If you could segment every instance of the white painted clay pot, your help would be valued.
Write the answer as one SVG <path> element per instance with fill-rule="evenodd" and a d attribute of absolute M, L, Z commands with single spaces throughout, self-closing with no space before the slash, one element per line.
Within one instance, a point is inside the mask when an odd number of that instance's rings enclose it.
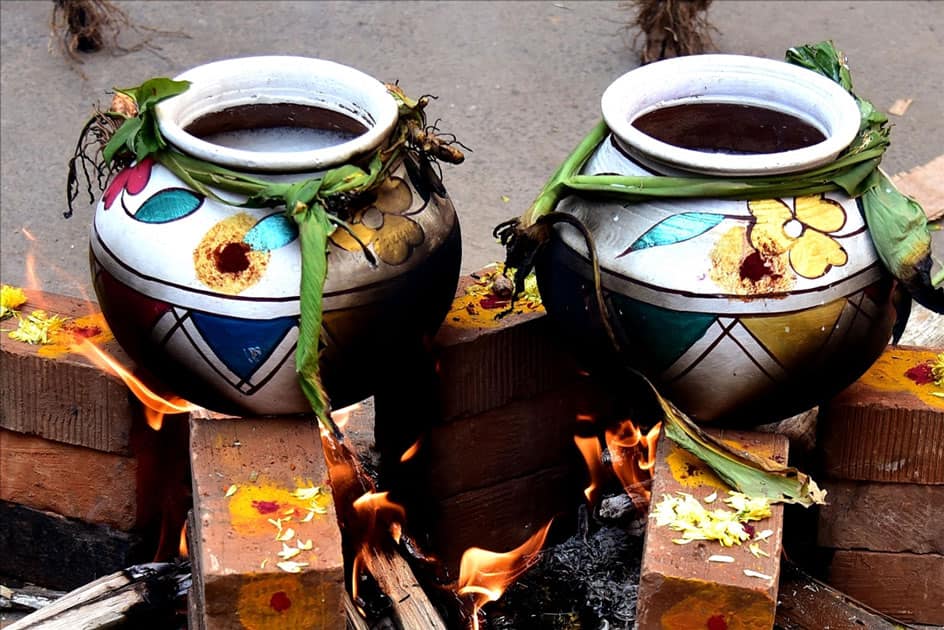
<path fill-rule="evenodd" d="M 813 406 L 852 382 L 876 359 L 888 342 L 895 315 L 890 300 L 892 281 L 878 259 L 856 200 L 836 191 L 804 197 L 745 201 L 710 199 L 656 199 L 639 203 L 577 195 L 564 199 L 557 209 L 578 218 L 592 233 L 600 259 L 608 318 L 622 346 L 618 359 L 648 374 L 668 397 L 698 421 L 756 424 L 782 418 Z M 617 79 L 604 93 L 601 108 L 610 132 L 583 168 L 582 174 L 756 176 L 803 172 L 831 162 L 854 139 L 860 122 L 856 103 L 840 86 L 816 73 L 778 61 L 731 55 L 700 55 L 663 61 L 636 69 Z M 751 105 L 788 114 L 819 131 L 822 141 L 788 149 L 730 155 L 666 142 L 632 125 L 648 113 L 676 105 L 714 103 Z M 549 314 L 576 336 L 589 357 L 609 356 L 611 347 L 596 312 L 587 246 L 576 228 L 560 224 L 537 269 L 540 289 Z"/>
<path fill-rule="evenodd" d="M 198 404 L 221 411 L 260 414 L 304 413 L 311 410 L 296 381 L 294 351 L 298 337 L 300 256 L 297 229 L 280 208 L 242 209 L 198 194 L 162 166 L 148 159 L 117 174 L 97 208 L 91 232 L 91 260 L 95 291 L 107 321 L 127 352 L 177 393 Z M 282 182 L 306 179 L 345 163 L 361 163 L 389 136 L 397 121 L 397 104 L 380 82 L 354 69 L 329 61 L 295 57 L 268 56 L 225 60 L 194 68 L 176 78 L 193 82 L 188 90 L 159 104 L 156 114 L 166 141 L 180 151 L 227 168 Z M 377 258 L 376 266 L 369 264 L 357 242 L 346 233 L 336 231 L 329 244 L 321 357 L 323 380 L 335 407 L 367 397 L 384 374 L 396 369 L 399 353 L 413 350 L 438 327 L 451 302 L 458 279 L 461 250 L 458 220 L 451 201 L 428 163 L 405 158 L 379 193 L 356 209 L 351 227 Z M 237 202 L 244 199 L 218 190 L 220 197 Z"/>

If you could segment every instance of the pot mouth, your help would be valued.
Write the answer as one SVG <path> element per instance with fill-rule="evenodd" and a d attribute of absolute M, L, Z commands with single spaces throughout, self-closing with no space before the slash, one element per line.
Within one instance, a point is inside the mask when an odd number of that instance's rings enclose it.
<path fill-rule="evenodd" d="M 378 147 L 395 126 L 398 118 L 398 108 L 395 100 L 380 81 L 356 69 L 327 60 L 292 56 L 258 56 L 223 60 L 199 66 L 178 75 L 175 79 L 191 81 L 188 90 L 158 104 L 156 109 L 158 124 L 166 140 L 182 151 L 215 164 L 243 170 L 274 172 L 308 172 L 322 170 L 345 163 Z M 344 117 L 361 133 L 349 134 L 337 142 L 306 150 L 252 150 L 213 143 L 194 134 L 188 128 L 196 122 L 239 111 L 293 106 L 297 109 L 325 110 L 329 118 Z"/>
<path fill-rule="evenodd" d="M 856 137 L 860 124 L 860 113 L 855 99 L 837 83 L 810 70 L 784 62 L 750 56 L 713 54 L 682 57 L 656 62 L 630 71 L 613 82 L 603 93 L 601 104 L 604 119 L 619 145 L 642 164 L 663 172 L 690 172 L 709 175 L 742 176 L 771 175 L 806 171 L 832 162 Z M 815 128 L 825 139 L 809 146 L 768 153 L 735 154 L 691 149 L 664 142 L 636 128 L 633 123 L 641 117 L 656 110 L 694 103 L 749 105 L 790 115 Z"/>

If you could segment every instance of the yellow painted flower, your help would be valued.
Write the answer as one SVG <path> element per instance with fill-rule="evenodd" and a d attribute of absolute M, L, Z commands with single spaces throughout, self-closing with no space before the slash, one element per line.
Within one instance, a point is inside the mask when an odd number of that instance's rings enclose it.
<path fill-rule="evenodd" d="M 399 265 L 407 260 L 415 247 L 423 243 L 425 236 L 420 225 L 404 214 L 412 207 L 413 196 L 405 181 L 397 177 L 390 177 L 378 189 L 374 201 L 369 205 L 355 212 L 349 224 L 353 235 L 340 228 L 334 231 L 330 239 L 337 245 L 348 251 L 360 251 L 361 245 L 358 240 L 365 246 L 371 245 L 379 258 L 389 265 Z"/>
<path fill-rule="evenodd" d="M 846 215 L 841 205 L 820 195 L 795 197 L 793 210 L 779 199 L 758 200 L 749 202 L 748 207 L 755 220 L 749 230 L 750 241 L 756 250 L 766 257 L 788 253 L 791 267 L 801 276 L 808 278 L 822 277 L 831 267 L 845 265 L 849 257 L 845 250 L 830 234 L 839 230 L 845 225 Z"/>

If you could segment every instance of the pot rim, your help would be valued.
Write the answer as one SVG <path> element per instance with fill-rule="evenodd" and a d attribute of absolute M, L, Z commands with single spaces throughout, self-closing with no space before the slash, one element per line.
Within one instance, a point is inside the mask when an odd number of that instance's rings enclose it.
<path fill-rule="evenodd" d="M 161 132 L 169 143 L 192 156 L 220 165 L 243 170 L 282 172 L 318 171 L 349 162 L 355 157 L 377 148 L 393 129 L 398 119 L 398 108 L 395 100 L 380 81 L 356 69 L 331 61 L 306 57 L 273 55 L 226 59 L 198 66 L 179 74 L 175 79 L 192 82 L 187 91 L 158 103 L 156 113 Z M 236 149 L 213 144 L 188 133 L 186 127 L 202 116 L 240 105 L 274 104 L 289 103 L 329 109 L 355 119 L 367 127 L 367 131 L 345 142 L 315 150 L 287 152 Z"/>
<path fill-rule="evenodd" d="M 683 171 L 709 175 L 740 176 L 771 175 L 806 171 L 832 162 L 852 141 L 859 131 L 860 115 L 856 101 L 841 85 L 811 70 L 776 60 L 742 55 L 707 54 L 668 59 L 637 68 L 616 79 L 605 91 L 601 100 L 603 117 L 620 146 L 644 165 L 663 172 Z M 635 128 L 631 123 L 638 117 L 659 108 L 690 102 L 723 102 L 762 106 L 796 116 L 817 128 L 827 138 L 823 141 L 800 149 L 764 154 L 734 154 L 712 153 L 679 147 L 656 139 Z"/>

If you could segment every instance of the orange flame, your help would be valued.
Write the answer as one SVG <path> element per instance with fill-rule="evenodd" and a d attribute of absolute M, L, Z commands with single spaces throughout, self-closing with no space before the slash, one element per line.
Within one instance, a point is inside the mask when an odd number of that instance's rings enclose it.
<path fill-rule="evenodd" d="M 185 558 L 189 557 L 189 553 L 186 536 L 187 526 L 186 521 L 181 528 L 178 550 L 180 556 Z"/>
<path fill-rule="evenodd" d="M 591 505 L 595 505 L 597 491 L 602 485 L 606 477 L 607 473 L 602 461 L 602 448 L 599 441 L 596 437 L 587 437 L 575 436 L 574 440 L 583 457 L 587 465 L 590 476 L 590 484 L 584 491 L 587 500 Z"/>
<path fill-rule="evenodd" d="M 332 419 L 339 430 L 343 430 L 350 419 L 354 412 L 360 409 L 362 403 L 355 403 L 345 407 L 331 411 L 330 414 Z"/>
<path fill-rule="evenodd" d="M 160 430 L 165 414 L 185 413 L 200 408 L 175 394 L 165 398 L 159 395 L 149 388 L 112 357 L 100 348 L 86 339 L 71 349 L 86 357 L 98 368 L 117 376 L 122 380 L 145 407 L 145 415 L 149 426 L 155 430 Z"/>
<path fill-rule="evenodd" d="M 507 587 L 527 571 L 537 559 L 537 553 L 543 546 L 552 521 L 549 521 L 546 525 L 518 547 L 506 553 L 498 553 L 475 547 L 468 548 L 461 557 L 458 590 L 459 595 L 471 595 L 473 600 L 471 629 L 479 630 L 478 612 L 484 604 L 499 599 Z"/>
<path fill-rule="evenodd" d="M 400 505 L 390 500 L 388 492 L 382 492 L 368 491 L 353 502 L 353 508 L 362 520 L 363 534 L 360 548 L 352 566 L 352 583 L 351 592 L 352 598 L 356 601 L 358 593 L 358 580 L 362 569 L 371 570 L 371 547 L 378 542 L 381 531 L 379 523 L 386 523 L 386 528 L 393 540 L 399 544 L 402 534 L 402 524 L 406 519 L 405 509 Z"/>
<path fill-rule="evenodd" d="M 405 463 L 414 457 L 418 452 L 421 446 L 422 438 L 420 438 L 401 455 L 400 460 L 401 463 Z"/>
<path fill-rule="evenodd" d="M 657 442 L 661 429 L 661 423 L 656 424 L 646 435 L 628 418 L 622 422 L 617 429 L 607 429 L 605 436 L 606 443 L 610 452 L 613 470 L 626 492 L 631 497 L 638 508 L 645 508 L 650 501 L 651 470 L 654 465 Z"/>

